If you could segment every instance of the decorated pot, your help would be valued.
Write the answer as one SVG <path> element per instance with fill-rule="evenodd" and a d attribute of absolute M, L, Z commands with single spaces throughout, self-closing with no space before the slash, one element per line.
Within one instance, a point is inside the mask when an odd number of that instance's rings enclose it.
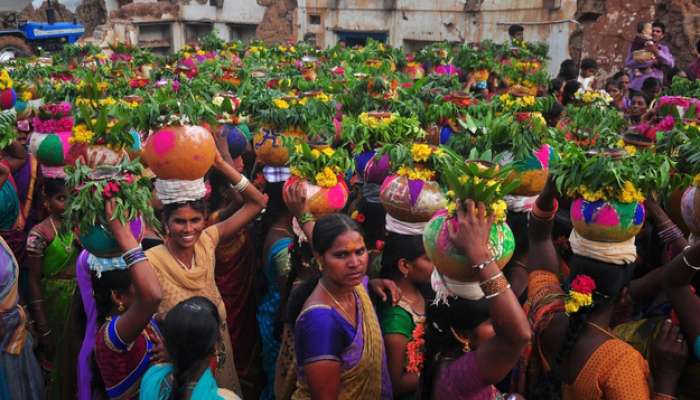
<path fill-rule="evenodd" d="M 700 235 L 700 194 L 696 186 L 689 186 L 682 195 L 680 207 L 682 217 L 690 232 L 691 232 L 695 235 Z"/>
<path fill-rule="evenodd" d="M 589 202 L 581 198 L 577 198 L 572 201 L 570 208 L 570 216 L 573 227 L 580 236 L 589 240 L 601 242 L 622 242 L 634 237 L 641 231 L 647 213 L 642 203 L 635 202 L 631 203 L 623 203 L 616 201 L 608 201 L 600 200 L 593 202 Z"/>
<path fill-rule="evenodd" d="M 376 151 L 366 151 L 360 154 L 355 157 L 356 173 L 362 177 L 364 182 L 381 185 L 390 173 L 390 161 L 388 155 L 385 154 L 378 158 L 376 158 Z"/>
<path fill-rule="evenodd" d="M 404 176 L 392 175 L 385 179 L 380 189 L 380 200 L 388 214 L 400 221 L 409 222 L 428 222 L 435 212 L 446 207 L 446 199 L 438 183 L 433 181 L 411 180 Z"/>
<path fill-rule="evenodd" d="M 48 166 L 64 166 L 69 158 L 68 154 L 71 147 L 69 140 L 73 133 L 68 131 L 56 133 L 45 133 L 33 132 L 30 137 L 29 142 L 29 150 L 37 159 L 41 163 Z"/>
<path fill-rule="evenodd" d="M 210 132 L 201 126 L 166 126 L 157 131 L 148 138 L 144 146 L 142 156 L 149 167 L 160 179 L 196 180 L 204 176 L 214 163 L 216 148 L 214 140 Z"/>
<path fill-rule="evenodd" d="M 0 91 L 0 109 L 5 110 L 10 109 L 14 107 L 17 100 L 17 95 L 14 89 L 10 88 Z"/>
<path fill-rule="evenodd" d="M 343 180 L 339 179 L 335 186 L 328 188 L 324 188 L 313 184 L 296 176 L 291 176 L 284 184 L 282 193 L 284 201 L 288 203 L 290 188 L 295 184 L 300 181 L 304 182 L 309 210 L 314 216 L 318 217 L 342 211 L 347 203 L 349 196 L 349 190 L 346 184 Z"/>
<path fill-rule="evenodd" d="M 464 282 L 479 281 L 478 272 L 472 269 L 462 250 L 454 244 L 450 238 L 449 229 L 458 230 L 458 222 L 456 217 L 450 217 L 447 210 L 443 209 L 437 212 L 427 224 L 423 234 L 423 241 L 426 253 L 440 273 L 452 279 Z M 506 222 L 493 225 L 489 235 L 489 248 L 495 256 L 497 265 L 502 268 L 509 262 L 515 249 L 515 237 Z"/>
<path fill-rule="evenodd" d="M 508 180 L 516 178 L 520 180 L 520 185 L 512 194 L 522 196 L 534 196 L 540 193 L 545 186 L 549 173 L 549 166 L 552 161 L 556 161 L 558 156 L 555 150 L 550 145 L 546 144 L 535 151 L 525 160 L 514 163 L 515 172 Z"/>
<path fill-rule="evenodd" d="M 665 209 L 669 217 L 686 235 L 690 232 L 689 228 L 685 222 L 681 207 L 683 195 L 687 189 L 680 187 L 676 187 L 670 194 L 665 203 Z"/>
<path fill-rule="evenodd" d="M 281 134 L 268 127 L 263 127 L 255 135 L 253 139 L 253 144 L 258 161 L 264 165 L 273 166 L 284 166 L 288 162 L 289 156 L 287 148 L 283 145 L 282 136 L 291 137 L 295 137 L 303 140 L 307 137 L 303 132 L 297 129 L 290 129 L 285 131 Z"/>
<path fill-rule="evenodd" d="M 108 228 L 101 224 L 97 224 L 85 234 L 78 233 L 78 239 L 83 248 L 92 254 L 98 257 L 112 257 L 120 255 L 123 252 L 116 240 Z M 140 242 L 144 233 L 144 224 L 141 218 L 136 218 L 130 222 L 130 228 L 136 240 Z"/>
<path fill-rule="evenodd" d="M 94 169 L 95 168 L 102 165 L 118 165 L 128 157 L 126 150 L 113 150 L 106 146 L 81 143 L 71 145 L 66 160 L 67 164 L 75 165 L 79 160 L 81 164 Z"/>
<path fill-rule="evenodd" d="M 517 84 L 514 85 L 509 87 L 508 92 L 512 95 L 518 97 L 532 96 L 536 96 L 538 92 L 538 87 L 530 87 Z"/>
<path fill-rule="evenodd" d="M 426 139 L 429 144 L 437 146 L 440 145 L 447 144 L 452 136 L 454 131 L 450 125 L 448 124 L 441 126 L 434 124 L 426 129 L 427 134 Z"/>
<path fill-rule="evenodd" d="M 409 62 L 404 69 L 404 73 L 412 80 L 416 80 L 421 79 L 425 76 L 425 70 L 422 64 L 415 62 Z"/>
<path fill-rule="evenodd" d="M 643 135 L 631 133 L 623 135 L 623 141 L 625 145 L 630 145 L 635 147 L 640 150 L 652 147 L 654 143 L 652 140 Z"/>

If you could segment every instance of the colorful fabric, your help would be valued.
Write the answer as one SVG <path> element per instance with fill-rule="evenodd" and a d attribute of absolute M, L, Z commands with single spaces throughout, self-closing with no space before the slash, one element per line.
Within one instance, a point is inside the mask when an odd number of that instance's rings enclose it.
<path fill-rule="evenodd" d="M 8 230 L 14 227 L 20 214 L 20 207 L 17 192 L 11 177 L 10 176 L 0 188 L 0 230 Z"/>
<path fill-rule="evenodd" d="M 99 330 L 96 336 L 95 349 L 95 360 L 105 386 L 107 394 L 110 399 L 137 399 L 141 380 L 151 364 L 151 353 L 154 345 L 153 338 L 161 336 L 155 321 L 151 321 L 142 332 L 132 343 L 123 342 L 117 333 L 116 326 L 119 316 L 108 320 Z"/>
<path fill-rule="evenodd" d="M 436 376 L 434 386 L 435 399 L 483 400 L 492 400 L 497 397 L 498 391 L 492 384 L 486 382 L 481 375 L 477 360 L 476 352 L 467 352 L 457 359 L 452 361 L 446 361 L 447 364 L 440 367 Z"/>
<path fill-rule="evenodd" d="M 391 334 L 399 334 L 404 336 L 408 339 L 411 339 L 413 331 L 416 325 L 411 314 L 406 310 L 400 306 L 387 305 L 383 305 L 380 318 L 382 331 L 384 335 Z"/>
<path fill-rule="evenodd" d="M 158 364 L 149 368 L 143 378 L 141 385 L 139 399 L 144 400 L 166 400 L 171 398 L 173 377 L 172 378 L 173 368 L 172 364 Z M 199 379 L 190 397 L 191 399 L 204 400 L 235 400 L 240 398 L 232 393 L 218 388 L 211 370 L 207 369 Z"/>
<path fill-rule="evenodd" d="M 288 324 L 285 324 L 282 335 L 280 348 L 275 368 L 274 397 L 277 400 L 290 400 L 296 388 L 297 380 L 297 372 L 295 351 L 294 342 L 294 327 Z"/>
<path fill-rule="evenodd" d="M 96 340 L 95 340 L 98 328 L 97 323 L 97 316 L 96 303 L 93 294 L 92 282 L 88 262 L 89 253 L 83 250 L 78 257 L 76 263 L 76 279 L 85 314 L 85 331 L 78 358 L 77 368 L 78 384 L 78 400 L 88 400 L 99 397 L 99 393 L 93 393 L 92 385 L 93 375 L 92 367 L 93 354 Z"/>
<path fill-rule="evenodd" d="M 296 390 L 292 398 L 296 400 L 311 399 L 310 393 L 303 371 L 304 364 L 320 360 L 339 360 L 341 364 L 339 399 L 391 399 L 392 395 L 381 331 L 371 302 L 363 285 L 358 285 L 354 290 L 357 307 L 357 329 L 355 329 L 334 310 L 327 305 L 312 305 L 303 310 L 297 320 L 295 327 L 295 347 L 299 373 Z"/>
<path fill-rule="evenodd" d="M 203 178 L 193 180 L 172 180 L 156 179 L 154 187 L 156 192 L 156 194 L 161 203 L 165 205 L 177 203 L 182 203 L 199 200 L 205 197 L 207 190 Z"/>
<path fill-rule="evenodd" d="M 289 273 L 289 253 L 288 249 L 293 239 L 286 236 L 273 243 L 268 251 L 268 255 L 263 267 L 267 288 L 258 308 L 256 316 L 262 342 L 262 364 L 267 383 L 261 396 L 262 400 L 273 400 L 275 369 L 280 343 L 275 334 L 275 329 L 280 301 L 280 294 L 279 279 Z"/>
<path fill-rule="evenodd" d="M 291 176 L 290 169 L 287 167 L 265 166 L 263 169 L 263 176 L 267 182 L 272 183 L 285 182 Z"/>
<path fill-rule="evenodd" d="M 649 72 L 633 74 L 630 84 L 630 89 L 640 91 L 644 81 L 648 78 L 652 77 L 658 79 L 662 84 L 664 81 L 664 71 L 658 66 L 662 66 L 668 68 L 673 68 L 675 64 L 675 61 L 667 45 L 657 44 L 659 51 L 656 60 L 656 64 L 651 62 L 641 63 L 634 60 L 632 52 L 629 50 L 625 63 L 625 67 L 634 71 L 644 68 L 650 68 Z"/>
<path fill-rule="evenodd" d="M 240 386 L 236 372 L 233 352 L 226 322 L 227 318 L 225 306 L 216 284 L 214 271 L 215 267 L 215 250 L 219 242 L 219 233 L 216 225 L 203 230 L 194 248 L 194 261 L 192 268 L 185 270 L 163 244 L 147 250 L 146 255 L 158 276 L 163 296 L 158 312 L 163 319 L 168 311 L 183 300 L 196 296 L 206 297 L 216 305 L 221 321 L 221 345 L 225 350 L 225 356 L 222 363 L 218 365 L 215 374 L 217 381 L 221 387 L 232 390 L 237 394 L 241 393 Z"/>
<path fill-rule="evenodd" d="M 257 325 L 256 314 L 256 300 L 254 294 L 255 261 L 254 248 L 249 230 L 241 229 L 230 239 L 219 243 L 215 253 L 216 262 L 215 271 L 215 281 L 224 303 L 226 311 L 226 317 L 232 345 L 235 350 L 235 364 L 245 397 L 258 397 L 260 372 L 260 341 L 258 329 L 250 329 Z M 212 224 L 220 221 L 220 212 L 214 212 L 211 217 Z"/>

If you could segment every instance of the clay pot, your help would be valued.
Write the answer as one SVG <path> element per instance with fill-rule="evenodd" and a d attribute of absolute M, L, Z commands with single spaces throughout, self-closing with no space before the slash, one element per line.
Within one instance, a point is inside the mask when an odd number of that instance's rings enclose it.
<path fill-rule="evenodd" d="M 306 135 L 301 131 L 297 129 L 289 129 L 281 133 L 281 134 L 268 127 L 263 127 L 253 136 L 253 145 L 258 160 L 261 164 L 271 166 L 282 166 L 286 165 L 289 159 L 289 154 L 287 148 L 283 145 L 282 136 L 289 137 L 294 137 L 302 140 L 306 140 Z"/>
<path fill-rule="evenodd" d="M 12 109 L 17 101 L 17 94 L 14 89 L 10 88 L 0 91 L 0 109 L 5 110 Z"/>
<path fill-rule="evenodd" d="M 384 182 L 385 178 L 390 175 L 390 161 L 388 155 L 385 154 L 381 157 L 377 158 L 375 149 L 371 151 L 366 151 L 356 156 L 355 157 L 356 174 L 362 177 L 364 182 L 368 183 L 372 183 L 380 185 Z"/>
<path fill-rule="evenodd" d="M 65 165 L 68 158 L 68 154 L 71 147 L 68 140 L 72 136 L 72 132 L 67 131 L 56 133 L 45 133 L 33 132 L 30 137 L 29 142 L 29 150 L 37 159 L 41 163 L 48 166 L 61 166 Z"/>
<path fill-rule="evenodd" d="M 433 124 L 425 130 L 427 134 L 426 139 L 427 143 L 435 146 L 447 144 L 454 133 L 454 130 L 449 124 L 441 126 Z"/>
<path fill-rule="evenodd" d="M 680 209 L 682 217 L 690 232 L 696 235 L 700 235 L 700 196 L 698 192 L 698 188 L 695 186 L 690 186 L 684 192 L 681 199 Z"/>
<path fill-rule="evenodd" d="M 380 200 L 388 214 L 401 221 L 408 222 L 428 222 L 434 213 L 441 209 L 446 207 L 447 201 L 438 183 L 433 181 L 411 180 L 404 176 L 392 175 L 385 179 L 380 189 Z"/>
<path fill-rule="evenodd" d="M 668 198 L 666 202 L 666 211 L 669 217 L 686 235 L 690 232 L 689 228 L 685 222 L 681 209 L 681 204 L 683 195 L 686 189 L 678 187 L 672 191 Z"/>
<path fill-rule="evenodd" d="M 456 217 L 450 217 L 446 209 L 437 212 L 427 224 L 423 234 L 423 242 L 426 253 L 440 273 L 452 279 L 464 282 L 479 281 L 478 272 L 472 269 L 462 250 L 454 244 L 449 235 L 449 229 L 458 230 L 458 222 Z M 496 257 L 496 264 L 502 269 L 510 260 L 515 249 L 515 238 L 509 226 L 504 222 L 492 226 L 489 238 L 489 248 Z"/>
<path fill-rule="evenodd" d="M 422 64 L 413 62 L 408 64 L 404 69 L 404 73 L 412 80 L 416 80 L 421 79 L 425 76 L 425 70 Z"/>
<path fill-rule="evenodd" d="M 317 78 L 317 74 L 314 68 L 303 68 L 301 72 L 303 78 L 307 81 L 315 81 Z"/>
<path fill-rule="evenodd" d="M 538 87 L 528 87 L 517 84 L 508 88 L 508 92 L 512 95 L 518 97 L 532 96 L 536 96 L 538 92 Z"/>
<path fill-rule="evenodd" d="M 162 179 L 196 180 L 204 176 L 214 163 L 216 151 L 216 145 L 210 132 L 201 126 L 191 126 L 166 126 L 152 134 L 146 141 L 142 155 L 144 160 L 155 174 Z"/>
<path fill-rule="evenodd" d="M 102 165 L 118 165 L 128 158 L 127 152 L 124 150 L 114 150 L 102 145 L 94 145 L 79 143 L 71 146 L 68 152 L 67 159 L 67 164 L 74 165 L 79 161 L 82 164 L 94 169 L 95 168 Z"/>
<path fill-rule="evenodd" d="M 571 204 L 570 215 L 572 224 L 577 233 L 585 239 L 601 242 L 623 242 L 637 235 L 641 230 L 645 220 L 646 212 L 643 204 L 638 202 L 630 203 L 621 203 L 617 201 L 602 201 L 589 202 L 577 197 Z"/>
<path fill-rule="evenodd" d="M 623 135 L 623 141 L 626 145 L 630 145 L 634 146 L 638 149 L 643 149 L 652 147 L 654 143 L 652 140 L 643 135 L 637 134 L 628 133 L 628 134 Z"/>
<path fill-rule="evenodd" d="M 343 180 L 339 179 L 337 184 L 333 187 L 329 188 L 324 188 L 313 184 L 296 176 L 292 176 L 287 180 L 283 186 L 283 198 L 285 202 L 288 202 L 290 188 L 299 181 L 303 182 L 306 192 L 306 196 L 310 212 L 317 218 L 342 211 L 347 203 L 349 196 L 349 190 L 346 184 Z"/>
<path fill-rule="evenodd" d="M 113 257 L 121 255 L 123 251 L 108 228 L 101 224 L 97 224 L 92 229 L 85 233 L 78 233 L 78 239 L 83 248 L 92 254 L 98 257 Z M 141 242 L 144 232 L 144 223 L 140 217 L 130 221 L 131 231 L 137 241 Z"/>
<path fill-rule="evenodd" d="M 540 193 L 544 187 L 547 181 L 549 173 L 549 166 L 551 162 L 556 160 L 558 156 L 554 149 L 546 143 L 533 153 L 528 159 L 514 163 L 515 172 L 510 175 L 508 182 L 516 178 L 520 180 L 520 186 L 511 194 L 521 196 L 534 196 Z"/>

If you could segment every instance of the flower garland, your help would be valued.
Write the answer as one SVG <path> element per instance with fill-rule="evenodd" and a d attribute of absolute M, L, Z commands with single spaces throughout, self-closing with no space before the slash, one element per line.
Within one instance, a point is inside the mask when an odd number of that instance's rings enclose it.
<path fill-rule="evenodd" d="M 419 168 L 412 168 L 404 166 L 400 166 L 395 175 L 404 176 L 411 180 L 415 180 L 430 181 L 434 179 L 436 175 L 435 171 L 429 169 Z"/>
<path fill-rule="evenodd" d="M 613 100 L 611 96 L 606 92 L 602 90 L 600 91 L 586 90 L 580 89 L 574 95 L 575 99 L 581 102 L 586 105 L 599 105 L 606 106 L 610 104 Z"/>
<path fill-rule="evenodd" d="M 396 117 L 396 113 L 391 113 L 384 118 L 372 115 L 366 112 L 360 113 L 359 119 L 360 123 L 365 126 L 371 128 L 385 127 L 389 125 L 394 121 Z"/>
<path fill-rule="evenodd" d="M 641 191 L 630 181 L 625 181 L 621 190 L 616 190 L 610 187 L 603 189 L 599 189 L 595 191 L 591 191 L 586 185 L 581 185 L 574 189 L 568 191 L 567 195 L 571 197 L 580 197 L 589 202 L 617 200 L 619 202 L 628 204 L 630 203 L 637 202 L 641 203 L 645 201 L 645 197 Z"/>
<path fill-rule="evenodd" d="M 69 132 L 73 129 L 74 120 L 72 116 L 67 116 L 59 119 L 53 119 L 43 120 L 35 116 L 32 120 L 32 125 L 35 132 L 42 133 L 48 133 Z"/>
<path fill-rule="evenodd" d="M 324 188 L 330 188 L 336 186 L 338 183 L 338 179 L 336 174 L 330 167 L 324 167 L 323 170 L 315 175 L 315 180 L 317 185 Z"/>
<path fill-rule="evenodd" d="M 570 286 L 570 289 L 565 301 L 565 310 L 568 315 L 578 312 L 581 307 L 589 307 L 593 305 L 593 293 L 596 288 L 596 283 L 589 275 L 578 275 L 573 281 Z"/>
<path fill-rule="evenodd" d="M 404 370 L 409 373 L 420 374 L 423 368 L 425 357 L 424 350 L 425 352 L 425 341 L 424 337 L 425 329 L 425 324 L 422 322 L 417 323 L 412 333 L 412 337 L 406 347 L 407 363 Z"/>
<path fill-rule="evenodd" d="M 84 124 L 78 124 L 72 129 L 73 135 L 69 139 L 69 144 L 78 144 L 83 143 L 87 144 L 91 142 L 95 134 L 95 132 L 91 130 Z"/>
<path fill-rule="evenodd" d="M 8 71 L 6 69 L 2 69 L 0 73 L 0 90 L 12 89 L 13 85 L 13 81 L 10 76 Z"/>

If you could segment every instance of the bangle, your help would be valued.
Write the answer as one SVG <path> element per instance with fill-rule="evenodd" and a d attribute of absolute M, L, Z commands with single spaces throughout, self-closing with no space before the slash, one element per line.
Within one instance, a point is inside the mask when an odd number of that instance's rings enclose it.
<path fill-rule="evenodd" d="M 42 299 L 36 299 L 38 300 L 34 300 L 30 302 L 29 301 L 29 305 L 40 304 L 38 303 L 42 303 L 45 301 Z"/>
<path fill-rule="evenodd" d="M 511 287 L 508 281 L 505 277 L 502 272 L 500 272 L 488 279 L 479 283 L 479 285 L 484 293 L 486 299 L 490 299 L 495 297 L 503 293 Z"/>
<path fill-rule="evenodd" d="M 478 270 L 482 270 L 488 265 L 495 261 L 495 257 L 491 257 L 491 258 L 481 263 L 473 265 L 472 268 L 473 269 Z"/>
<path fill-rule="evenodd" d="M 682 258 L 686 266 L 696 271 L 700 271 L 700 267 L 697 267 L 689 263 L 688 259 L 687 261 L 686 253 L 689 248 L 691 248 L 691 246 L 686 246 L 683 251 L 682 256 Z"/>
<path fill-rule="evenodd" d="M 122 257 L 124 261 L 127 265 L 127 267 L 130 267 L 141 261 L 147 260 L 144 251 L 139 248 L 132 251 L 134 252 L 125 253 Z"/>
<path fill-rule="evenodd" d="M 667 244 L 683 237 L 683 233 L 675 224 L 671 224 L 671 225 L 665 228 L 659 232 L 659 237 L 663 242 Z"/>
<path fill-rule="evenodd" d="M 142 251 L 142 247 L 140 245 L 123 253 L 122 256 L 124 258 L 129 257 L 130 255 L 139 251 Z"/>
<path fill-rule="evenodd" d="M 654 392 L 655 398 L 658 399 L 665 399 L 674 400 L 678 399 L 677 397 L 672 395 L 658 392 Z"/>
<path fill-rule="evenodd" d="M 133 266 L 137 264 L 148 260 L 145 256 L 133 259 L 128 263 L 127 264 L 127 268 L 131 268 Z"/>
<path fill-rule="evenodd" d="M 52 333 L 51 329 L 48 329 L 46 332 L 42 333 L 40 333 L 40 337 L 46 337 L 50 335 Z"/>
<path fill-rule="evenodd" d="M 315 218 L 313 214 L 309 212 L 306 212 L 302 214 L 298 219 L 300 226 L 302 226 L 309 222 L 311 222 L 315 221 Z"/>
<path fill-rule="evenodd" d="M 554 198 L 554 205 L 552 211 L 543 211 L 538 207 L 536 201 L 531 211 L 531 215 L 536 218 L 545 221 L 549 221 L 553 220 L 558 210 L 558 200 Z"/>
<path fill-rule="evenodd" d="M 249 186 L 250 182 L 244 175 L 241 175 L 241 179 L 236 184 L 232 185 L 232 188 L 240 193 L 242 193 Z"/>

